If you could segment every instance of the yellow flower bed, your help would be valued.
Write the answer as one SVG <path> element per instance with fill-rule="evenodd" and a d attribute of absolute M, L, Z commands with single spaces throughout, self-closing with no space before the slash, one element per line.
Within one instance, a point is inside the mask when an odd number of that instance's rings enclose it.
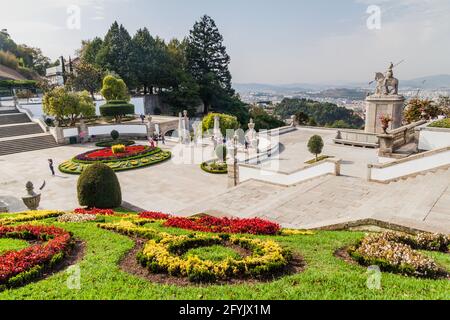
<path fill-rule="evenodd" d="M 313 235 L 316 234 L 312 231 L 304 230 L 286 229 L 282 229 L 281 234 L 281 235 L 286 236 L 304 235 Z"/>
<path fill-rule="evenodd" d="M 151 240 L 146 244 L 142 253 L 138 255 L 138 259 L 142 265 L 148 268 L 151 272 L 158 273 L 167 273 L 172 276 L 187 277 L 193 282 L 212 282 L 218 280 L 226 280 L 232 278 L 259 277 L 268 275 L 281 270 L 286 267 L 291 258 L 291 254 L 274 241 L 246 238 L 242 238 L 235 236 L 216 236 L 202 235 L 178 236 L 166 234 L 161 234 L 161 240 Z M 207 260 L 202 260 L 197 256 L 189 256 L 185 259 L 182 255 L 190 249 L 195 248 L 216 245 L 226 245 L 231 244 L 240 246 L 251 251 L 251 255 L 240 260 L 229 258 L 220 262 L 215 262 Z"/>
<path fill-rule="evenodd" d="M 126 146 L 122 144 L 117 144 L 119 145 L 113 145 L 111 148 L 113 154 L 118 154 L 127 152 L 126 151 Z"/>
<path fill-rule="evenodd" d="M 51 218 L 58 217 L 66 213 L 63 212 L 54 210 L 42 210 L 40 211 L 30 211 L 22 212 L 18 213 L 13 216 L 0 219 L 0 225 L 7 225 L 22 222 L 26 222 L 30 221 L 41 220 Z"/>
<path fill-rule="evenodd" d="M 153 239 L 161 237 L 158 232 L 152 229 L 139 226 L 136 225 L 133 221 L 129 220 L 121 220 L 120 222 L 114 223 L 104 223 L 98 224 L 98 227 L 107 230 L 116 232 L 124 235 L 131 236 L 136 236 L 148 239 Z"/>

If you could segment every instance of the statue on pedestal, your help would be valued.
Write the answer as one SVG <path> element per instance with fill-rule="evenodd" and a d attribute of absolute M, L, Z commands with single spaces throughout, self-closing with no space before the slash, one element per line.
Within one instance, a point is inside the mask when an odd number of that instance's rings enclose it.
<path fill-rule="evenodd" d="M 375 95 L 398 95 L 399 81 L 399 80 L 394 77 L 394 75 L 393 70 L 394 66 L 392 62 L 389 67 L 387 72 L 384 74 L 380 72 L 377 72 L 375 76 L 375 80 L 377 84 Z"/>

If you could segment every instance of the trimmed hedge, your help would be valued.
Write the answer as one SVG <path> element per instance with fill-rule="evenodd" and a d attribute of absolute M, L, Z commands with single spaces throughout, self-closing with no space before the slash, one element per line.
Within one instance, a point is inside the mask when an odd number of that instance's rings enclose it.
<path fill-rule="evenodd" d="M 100 163 L 96 163 L 91 165 L 84 170 L 79 178 L 77 186 L 78 200 L 81 206 L 86 206 L 89 208 L 109 209 L 119 207 L 122 203 L 122 196 L 119 181 L 113 170 L 107 165 Z"/>
<path fill-rule="evenodd" d="M 436 128 L 450 128 L 450 118 L 445 118 L 447 119 L 444 119 L 434 122 L 433 123 L 429 125 L 429 127 Z"/>
<path fill-rule="evenodd" d="M 105 104 L 101 106 L 100 107 L 100 112 L 102 116 L 112 116 L 110 117 L 124 116 L 130 114 L 134 114 L 135 110 L 135 109 L 134 105 L 122 100 L 118 100 L 114 101 L 109 101 Z"/>

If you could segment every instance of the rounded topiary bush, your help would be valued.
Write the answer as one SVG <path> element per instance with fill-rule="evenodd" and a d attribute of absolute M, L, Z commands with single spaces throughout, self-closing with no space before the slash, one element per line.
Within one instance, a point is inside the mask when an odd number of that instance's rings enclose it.
<path fill-rule="evenodd" d="M 100 163 L 95 163 L 85 169 L 78 180 L 77 189 L 79 205 L 91 208 L 109 209 L 119 207 L 122 202 L 121 188 L 117 177 L 113 170 L 109 167 Z"/>
<path fill-rule="evenodd" d="M 116 130 L 112 130 L 114 131 L 111 131 L 110 135 L 113 140 L 118 140 L 120 136 L 119 132 Z"/>

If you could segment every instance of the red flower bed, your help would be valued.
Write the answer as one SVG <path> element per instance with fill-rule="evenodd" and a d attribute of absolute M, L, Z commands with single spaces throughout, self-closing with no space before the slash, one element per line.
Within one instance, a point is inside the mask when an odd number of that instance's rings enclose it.
<path fill-rule="evenodd" d="M 159 212 L 143 212 L 139 214 L 139 216 L 140 218 L 154 220 L 166 220 L 172 217 L 171 216 L 171 215 Z"/>
<path fill-rule="evenodd" d="M 192 219 L 175 217 L 169 219 L 165 222 L 164 226 L 203 232 L 224 233 L 241 233 L 259 235 L 274 235 L 280 232 L 281 228 L 278 224 L 257 218 L 247 219 L 236 219 L 208 217 L 208 216 L 197 219 Z"/>
<path fill-rule="evenodd" d="M 40 226 L 25 225 L 16 227 L 0 226 L 0 238 L 11 238 L 27 240 L 49 241 L 47 243 L 34 245 L 18 251 L 9 251 L 0 256 L 0 284 L 4 284 L 11 278 L 31 269 L 36 266 L 41 266 L 49 263 L 56 254 L 63 253 L 68 249 L 71 241 L 71 237 L 70 233 L 60 228 Z"/>
<path fill-rule="evenodd" d="M 115 214 L 115 213 L 113 210 L 109 209 L 96 209 L 98 208 L 87 209 L 79 208 L 74 210 L 74 213 L 79 214 L 94 215 L 98 215 L 111 216 Z"/>
<path fill-rule="evenodd" d="M 86 153 L 77 156 L 76 159 L 83 161 L 93 161 L 114 160 L 123 159 L 137 156 L 145 154 L 153 150 L 153 149 L 147 146 L 135 145 L 133 146 L 127 146 L 124 153 L 120 153 L 116 154 L 113 153 L 111 148 L 107 148 L 90 151 Z"/>

